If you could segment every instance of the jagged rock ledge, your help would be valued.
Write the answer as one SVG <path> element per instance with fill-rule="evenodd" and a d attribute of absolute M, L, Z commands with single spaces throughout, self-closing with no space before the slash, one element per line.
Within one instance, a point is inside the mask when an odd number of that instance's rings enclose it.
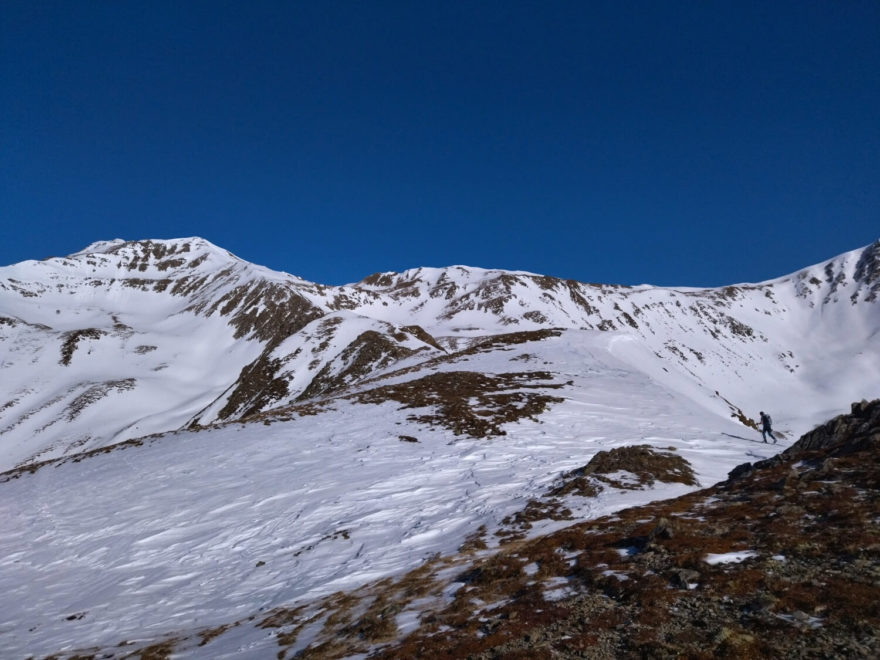
<path fill-rule="evenodd" d="M 851 404 L 851 413 L 838 416 L 804 435 L 796 443 L 777 455 L 762 461 L 741 464 L 729 473 L 729 480 L 735 480 L 759 470 L 765 469 L 821 451 L 827 452 L 828 457 L 842 456 L 872 448 L 880 448 L 880 399 L 869 402 L 865 400 Z"/>

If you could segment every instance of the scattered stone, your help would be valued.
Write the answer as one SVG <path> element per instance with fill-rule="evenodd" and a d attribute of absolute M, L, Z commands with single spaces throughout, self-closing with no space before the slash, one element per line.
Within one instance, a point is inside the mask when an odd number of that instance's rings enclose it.
<path fill-rule="evenodd" d="M 691 584 L 698 582 L 700 578 L 700 573 L 692 569 L 678 568 L 669 572 L 670 582 L 679 589 L 689 589 Z"/>
<path fill-rule="evenodd" d="M 649 541 L 654 541 L 660 539 L 671 539 L 674 535 L 674 528 L 670 521 L 666 517 L 661 517 L 649 536 Z"/>

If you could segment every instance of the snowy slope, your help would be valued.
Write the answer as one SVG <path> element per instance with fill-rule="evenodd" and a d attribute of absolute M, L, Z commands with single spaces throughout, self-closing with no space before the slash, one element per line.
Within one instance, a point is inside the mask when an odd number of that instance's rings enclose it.
<path fill-rule="evenodd" d="M 761 444 L 754 434 L 744 440 L 739 425 L 694 406 L 610 354 L 607 333 L 573 331 L 541 341 L 466 357 L 439 370 L 493 373 L 538 369 L 552 373 L 551 383 L 570 383 L 545 415 L 506 426 L 507 435 L 486 439 L 457 437 L 444 428 L 431 429 L 408 420 L 410 411 L 390 401 L 374 404 L 335 399 L 323 412 L 271 423 L 234 424 L 213 430 L 169 435 L 108 453 L 27 472 L 0 485 L 4 533 L 0 539 L 0 591 L 3 595 L 0 646 L 9 657 L 113 646 L 124 640 L 141 643 L 180 631 L 189 633 L 244 619 L 274 607 L 310 600 L 413 568 L 437 553 L 450 554 L 483 524 L 490 530 L 554 483 L 561 473 L 582 465 L 599 449 L 642 443 L 674 448 L 695 465 L 702 484 L 714 483 L 742 460 L 769 457 L 777 447 Z M 207 651 L 191 651 L 198 657 L 222 657 L 247 647 L 254 657 L 273 657 L 275 640 L 253 626 Z M 584 502 L 579 515 L 590 516 L 686 490 L 679 484 Z"/>
<path fill-rule="evenodd" d="M 0 269 L 0 370 L 0 467 L 7 468 L 148 434 L 236 418 L 349 386 L 401 360 L 429 359 L 484 335 L 549 328 L 583 328 L 615 333 L 615 354 L 717 413 L 755 416 L 756 408 L 769 407 L 800 432 L 859 397 L 876 395 L 880 356 L 877 346 L 880 242 L 772 282 L 707 290 L 591 285 L 525 273 L 458 267 L 379 274 L 347 287 L 326 287 L 244 262 L 201 238 L 170 241 L 101 242 L 66 258 L 18 264 Z"/>
<path fill-rule="evenodd" d="M 124 640 L 134 650 L 171 637 L 176 651 L 187 657 L 275 657 L 278 639 L 259 625 L 261 613 L 293 607 L 413 569 L 432 557 L 451 555 L 481 528 L 491 551 L 506 520 L 600 450 L 640 443 L 673 450 L 692 464 L 702 486 L 720 481 L 732 467 L 776 453 L 740 420 L 770 409 L 786 445 L 817 421 L 859 399 L 880 397 L 880 242 L 772 282 L 707 290 L 589 285 L 528 274 L 459 267 L 380 274 L 346 287 L 325 287 L 249 264 L 198 238 L 175 241 L 106 242 L 66 258 L 0 268 L 0 457 L 7 472 L 0 476 L 0 656 L 23 657 L 117 647 Z M 565 504 L 583 518 L 687 491 L 688 486 L 658 482 L 650 490 L 607 490 L 592 498 L 571 496 Z M 202 648 L 200 633 L 235 624 Z M 529 533 L 535 535 L 566 523 L 543 519 Z"/>
<path fill-rule="evenodd" d="M 846 407 L 848 401 L 865 394 L 877 394 L 880 369 L 877 335 L 880 324 L 880 241 L 780 279 L 758 284 L 743 284 L 715 289 L 697 289 L 592 285 L 528 274 L 462 268 L 426 269 L 374 276 L 355 288 L 380 297 L 359 309 L 382 318 L 397 318 L 400 311 L 435 335 L 450 333 L 481 333 L 488 327 L 523 330 L 539 327 L 586 328 L 620 332 L 628 338 L 620 344 L 621 354 L 650 372 L 673 387 L 684 385 L 690 394 L 715 411 L 727 409 L 726 399 L 753 416 L 755 407 L 780 407 L 779 395 L 799 402 L 799 410 L 784 409 L 783 413 L 794 425 L 802 415 L 808 418 L 802 429 Z M 384 303 L 388 296 L 400 304 L 398 309 Z"/>

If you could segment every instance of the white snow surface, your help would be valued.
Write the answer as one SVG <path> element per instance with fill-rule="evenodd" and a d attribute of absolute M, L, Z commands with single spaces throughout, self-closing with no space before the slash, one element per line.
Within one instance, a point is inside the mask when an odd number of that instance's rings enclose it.
<path fill-rule="evenodd" d="M 704 561 L 711 565 L 733 563 L 739 563 L 749 558 L 757 556 L 756 552 L 748 550 L 716 554 L 717 553 L 710 553 L 705 557 Z"/>
<path fill-rule="evenodd" d="M 0 455 L 3 469 L 64 456 L 75 458 L 0 478 L 0 657 L 28 657 L 148 642 L 238 621 L 245 623 L 203 647 L 189 645 L 185 657 L 275 657 L 276 641 L 247 619 L 278 606 L 291 606 L 409 571 L 436 554 L 450 555 L 483 524 L 491 541 L 502 520 L 551 488 L 562 473 L 584 466 L 597 451 L 639 443 L 676 451 L 691 463 L 703 487 L 721 481 L 735 465 L 772 456 L 818 422 L 846 410 L 852 400 L 880 397 L 880 307 L 855 275 L 864 251 L 857 250 L 792 276 L 722 294 L 722 290 L 601 287 L 534 280 L 540 276 L 458 267 L 389 274 L 347 287 L 321 287 L 238 260 L 202 239 L 188 239 L 187 276 L 206 277 L 200 289 L 184 295 L 126 285 L 126 276 L 154 281 L 179 276 L 152 263 L 123 275 L 117 263 L 143 247 L 121 241 L 103 242 L 63 259 L 18 264 L 0 270 Z M 508 424 L 502 437 L 474 439 L 416 423 L 399 403 L 361 404 L 344 397 L 331 398 L 318 414 L 184 430 L 197 413 L 215 419 L 240 373 L 267 345 L 257 336 L 236 337 L 226 315 L 206 304 L 240 286 L 269 282 L 289 287 L 327 314 L 271 348 L 291 386 L 288 404 L 319 369 L 340 370 L 342 350 L 365 330 L 393 335 L 400 327 L 420 325 L 448 350 L 468 346 L 476 337 L 538 328 L 564 328 L 559 336 L 435 362 L 418 372 L 419 363 L 444 353 L 410 336 L 406 348 L 422 351 L 396 365 L 414 367 L 379 384 L 398 382 L 445 370 L 497 373 L 546 370 L 564 388 L 547 392 L 565 399 L 535 419 Z M 659 483 L 651 490 L 615 491 L 565 502 L 582 519 L 685 493 L 689 487 Z M 731 416 L 732 405 L 754 419 L 760 407 L 770 411 L 784 439 L 774 447 Z M 105 333 L 80 339 L 68 365 L 58 363 L 65 334 L 86 327 Z M 142 443 L 80 458 L 75 452 L 138 437 Z M 317 351 L 320 323 L 338 318 Z M 567 524 L 549 521 L 530 530 L 535 536 Z M 590 296 L 587 306 L 567 304 L 577 295 Z M 600 319 L 613 319 L 614 329 L 597 329 Z M 414 626 L 415 613 L 406 612 L 406 628 Z"/>

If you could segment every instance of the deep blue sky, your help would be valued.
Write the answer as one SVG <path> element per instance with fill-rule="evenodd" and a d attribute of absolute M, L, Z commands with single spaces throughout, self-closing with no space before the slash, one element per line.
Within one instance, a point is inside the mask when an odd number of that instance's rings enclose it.
<path fill-rule="evenodd" d="M 591 282 L 705 286 L 769 279 L 864 245 L 880 237 L 880 2 L 784 1 L 440 2 L 89 1 L 3 0 L 0 9 L 0 264 L 74 252 L 97 240 L 202 236 L 243 258 L 329 285 L 355 281 L 375 271 L 458 264 L 525 270 Z"/>

